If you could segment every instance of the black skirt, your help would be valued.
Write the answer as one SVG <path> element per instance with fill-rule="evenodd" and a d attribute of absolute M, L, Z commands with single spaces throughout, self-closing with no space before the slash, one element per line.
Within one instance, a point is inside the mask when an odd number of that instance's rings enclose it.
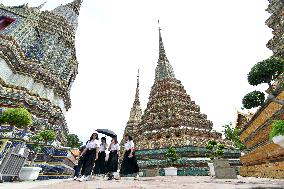
<path fill-rule="evenodd" d="M 133 151 L 133 156 L 130 158 L 128 157 L 131 151 L 132 150 L 128 150 L 126 151 L 125 151 L 123 159 L 121 166 L 120 174 L 123 175 L 125 175 L 137 173 L 139 172 L 139 168 L 137 162 L 136 156 L 135 155 Z"/>
<path fill-rule="evenodd" d="M 114 150 L 116 151 L 111 151 L 109 154 L 109 156 L 107 164 L 108 172 L 117 172 L 118 168 L 118 151 Z"/>
<path fill-rule="evenodd" d="M 105 174 L 106 172 L 106 164 L 105 160 L 106 154 L 103 150 L 102 152 L 99 152 L 98 157 L 99 158 L 95 161 L 95 165 L 94 172 L 96 174 Z"/>
<path fill-rule="evenodd" d="M 82 173 L 84 176 L 88 176 L 91 175 L 92 171 L 94 166 L 96 153 L 96 149 L 93 149 L 89 150 L 89 148 L 86 152 L 86 153 L 83 158 L 83 162 Z"/>

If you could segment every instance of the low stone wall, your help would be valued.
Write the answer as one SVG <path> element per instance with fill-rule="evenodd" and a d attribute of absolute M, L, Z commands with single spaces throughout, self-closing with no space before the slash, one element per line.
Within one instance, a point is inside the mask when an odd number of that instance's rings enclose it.
<path fill-rule="evenodd" d="M 280 162 L 270 163 L 266 163 L 258 165 L 246 166 L 242 166 L 240 169 L 240 174 L 241 176 L 256 177 L 268 178 L 283 179 L 284 177 L 284 161 Z"/>

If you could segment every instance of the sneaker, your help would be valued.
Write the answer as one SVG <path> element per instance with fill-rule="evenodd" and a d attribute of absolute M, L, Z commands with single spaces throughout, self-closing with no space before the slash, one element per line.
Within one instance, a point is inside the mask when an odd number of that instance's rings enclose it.
<path fill-rule="evenodd" d="M 138 180 L 139 179 L 139 175 L 137 174 L 134 178 L 134 180 Z"/>
<path fill-rule="evenodd" d="M 87 181 L 92 180 L 92 176 L 90 175 L 86 177 L 85 176 L 85 181 Z"/>
<path fill-rule="evenodd" d="M 76 176 L 72 179 L 77 180 L 78 177 Z"/>
<path fill-rule="evenodd" d="M 79 179 L 77 180 L 80 182 L 82 182 L 86 180 L 86 177 L 84 175 Z"/>
<path fill-rule="evenodd" d="M 113 175 L 110 175 L 107 180 L 111 180 L 115 177 Z"/>

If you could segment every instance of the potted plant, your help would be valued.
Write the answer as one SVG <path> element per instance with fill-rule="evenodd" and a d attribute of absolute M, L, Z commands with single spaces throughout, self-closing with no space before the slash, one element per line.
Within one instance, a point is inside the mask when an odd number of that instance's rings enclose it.
<path fill-rule="evenodd" d="M 225 159 L 221 159 L 224 153 L 224 145 L 217 142 L 218 141 L 213 140 L 209 141 L 206 147 L 207 149 L 211 151 L 210 156 L 209 156 L 212 161 L 213 159 L 213 165 L 212 162 L 208 163 L 208 164 L 210 171 L 210 175 L 213 176 L 218 179 L 237 179 L 236 171 L 230 166 L 229 161 L 230 160 Z"/>
<path fill-rule="evenodd" d="M 172 166 L 174 165 L 173 164 L 178 160 L 178 156 L 175 148 L 174 147 L 170 147 L 167 152 L 166 155 L 166 156 L 171 167 L 164 168 L 165 172 L 165 176 L 177 176 L 177 168 Z"/>
<path fill-rule="evenodd" d="M 284 147 L 284 120 L 275 120 L 272 125 L 272 129 L 270 133 L 270 138 L 274 143 L 280 145 L 283 149 Z"/>
<path fill-rule="evenodd" d="M 43 141 L 45 145 L 50 145 L 56 138 L 56 133 L 52 130 L 45 130 L 43 131 L 42 131 L 38 134 L 41 136 L 42 140 Z"/>
<path fill-rule="evenodd" d="M 284 100 L 283 100 L 276 98 L 275 89 L 277 85 L 275 86 L 272 85 L 272 82 L 279 81 L 280 84 L 283 83 L 284 63 L 284 59 L 277 57 L 273 56 L 269 58 L 260 62 L 259 62 L 252 67 L 250 73 L 249 71 L 247 79 L 249 84 L 255 86 L 265 83 L 268 85 L 268 89 L 264 92 L 268 93 L 268 95 L 267 99 L 269 99 L 274 102 L 279 104 L 284 105 Z M 255 90 L 245 95 L 242 100 L 243 107 L 247 109 L 255 108 L 263 105 L 265 100 L 265 93 L 258 91 Z"/>
<path fill-rule="evenodd" d="M 211 154 L 210 152 L 209 158 L 212 160 L 215 160 L 222 156 L 224 152 L 223 153 L 224 145 L 222 144 L 218 144 L 217 141 L 213 140 L 210 140 L 207 144 L 206 149 L 210 150 Z M 215 173 L 214 166 L 213 162 L 208 162 L 209 169 L 210 173 L 211 176 L 215 176 Z"/>
<path fill-rule="evenodd" d="M 26 128 L 32 124 L 32 117 L 28 110 L 22 107 L 18 108 L 9 108 L 4 111 L 2 116 L 4 117 L 2 119 L 12 127 L 17 126 L 15 127 L 22 128 Z"/>
<path fill-rule="evenodd" d="M 19 177 L 22 180 L 35 180 L 37 179 L 42 168 L 40 167 L 35 166 L 35 163 L 34 163 L 38 153 L 42 152 L 43 148 L 43 140 L 39 133 L 30 138 L 33 142 L 31 145 L 31 150 L 29 156 L 31 159 L 31 160 L 30 164 L 24 166 L 21 170 Z"/>

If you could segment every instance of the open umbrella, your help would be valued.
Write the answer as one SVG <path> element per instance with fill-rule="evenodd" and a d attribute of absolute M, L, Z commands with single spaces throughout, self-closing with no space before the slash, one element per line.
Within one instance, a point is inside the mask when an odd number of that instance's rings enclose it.
<path fill-rule="evenodd" d="M 99 133 L 104 134 L 110 137 L 116 137 L 117 135 L 112 131 L 108 129 L 97 129 L 96 131 Z"/>

